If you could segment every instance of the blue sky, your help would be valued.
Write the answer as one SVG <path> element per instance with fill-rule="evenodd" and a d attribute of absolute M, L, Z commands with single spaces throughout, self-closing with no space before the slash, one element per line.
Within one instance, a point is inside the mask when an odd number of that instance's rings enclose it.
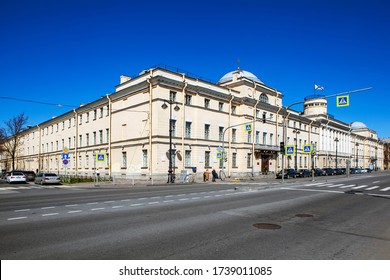
<path fill-rule="evenodd" d="M 328 112 L 346 123 L 361 121 L 377 132 L 381 138 L 390 137 L 389 111 L 390 73 L 390 18 L 388 14 L 390 4 L 386 0 L 354 1 L 336 0 L 318 1 L 263 1 L 259 0 L 221 1 L 127 1 L 115 0 L 23 1 L 2 0 L 0 6 L 0 123 L 23 112 L 28 116 L 30 125 L 35 125 L 66 112 L 72 108 L 11 100 L 3 97 L 8 97 L 47 103 L 77 105 L 95 100 L 114 91 L 121 75 L 135 75 L 144 69 L 159 64 L 165 64 L 180 68 L 216 82 L 226 73 L 236 69 L 239 58 L 241 69 L 252 72 L 268 85 L 281 91 L 284 95 L 283 104 L 287 106 L 313 93 L 313 82 L 325 87 L 323 94 L 328 95 L 368 87 L 372 90 L 351 95 L 350 107 L 339 108 L 335 107 L 335 98 L 328 100 Z M 299 106 L 292 107 L 299 110 L 303 107 Z"/>

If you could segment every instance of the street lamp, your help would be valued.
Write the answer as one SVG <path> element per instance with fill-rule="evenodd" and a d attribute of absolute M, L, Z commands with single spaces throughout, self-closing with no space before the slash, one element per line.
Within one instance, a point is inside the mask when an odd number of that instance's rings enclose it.
<path fill-rule="evenodd" d="M 174 108 L 175 111 L 179 111 L 180 109 L 180 107 L 172 100 L 164 100 L 164 104 L 161 106 L 164 110 L 168 108 L 168 105 L 165 103 L 168 103 L 170 108 L 169 127 L 169 164 L 168 175 L 168 179 L 167 183 L 174 183 L 175 179 L 175 176 L 173 168 L 173 157 L 174 155 L 172 147 L 172 134 L 173 130 L 172 125 L 172 105 L 175 104 L 177 105 Z"/>
<path fill-rule="evenodd" d="M 336 170 L 338 167 L 338 144 L 339 140 L 340 139 L 336 138 L 334 140 L 336 144 Z"/>
<path fill-rule="evenodd" d="M 298 155 L 298 149 L 297 145 L 298 143 L 298 139 L 297 137 L 299 133 L 300 135 L 300 131 L 298 129 L 294 129 L 293 132 L 294 134 L 295 132 L 295 153 L 296 151 L 295 156 L 295 169 L 297 172 L 298 168 L 298 161 L 297 163 Z"/>

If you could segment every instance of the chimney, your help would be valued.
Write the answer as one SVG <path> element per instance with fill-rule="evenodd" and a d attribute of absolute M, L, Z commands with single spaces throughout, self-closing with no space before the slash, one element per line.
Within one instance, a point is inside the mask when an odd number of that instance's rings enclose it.
<path fill-rule="evenodd" d="M 125 75 L 121 75 L 120 78 L 120 84 L 124 83 L 132 79 L 131 78 L 131 77 Z"/>

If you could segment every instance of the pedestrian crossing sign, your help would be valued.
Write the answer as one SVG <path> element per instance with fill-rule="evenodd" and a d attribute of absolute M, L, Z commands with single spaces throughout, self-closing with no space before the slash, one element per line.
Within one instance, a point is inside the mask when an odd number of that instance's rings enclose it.
<path fill-rule="evenodd" d="M 245 129 L 247 132 L 251 132 L 252 130 L 252 124 L 247 124 L 245 125 Z"/>
<path fill-rule="evenodd" d="M 218 160 L 222 160 L 223 156 L 222 157 L 223 153 L 221 152 L 217 152 L 217 158 Z"/>
<path fill-rule="evenodd" d="M 313 146 L 311 145 L 303 145 L 302 149 L 302 153 L 309 154 L 311 154 L 313 151 Z"/>
<path fill-rule="evenodd" d="M 344 107 L 349 106 L 349 95 L 345 95 L 341 96 L 337 96 L 336 99 L 336 106 L 339 107 Z"/>
<path fill-rule="evenodd" d="M 296 150 L 295 145 L 286 145 L 285 148 L 285 155 L 290 156 L 295 156 L 296 152 Z"/>
<path fill-rule="evenodd" d="M 106 161 L 106 157 L 105 154 L 96 154 L 96 161 L 99 162 L 105 162 Z"/>

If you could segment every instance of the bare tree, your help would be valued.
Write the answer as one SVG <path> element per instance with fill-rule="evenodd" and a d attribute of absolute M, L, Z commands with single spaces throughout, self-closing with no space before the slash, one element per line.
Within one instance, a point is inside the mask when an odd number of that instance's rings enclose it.
<path fill-rule="evenodd" d="M 21 132 L 25 129 L 25 125 L 26 125 L 28 121 L 28 117 L 23 113 L 22 113 L 4 122 L 5 128 L 0 128 L 0 150 L 4 153 L 7 158 L 11 158 L 12 162 L 12 170 L 16 169 L 15 168 L 15 161 L 19 148 L 22 144 L 22 137 Z"/>

